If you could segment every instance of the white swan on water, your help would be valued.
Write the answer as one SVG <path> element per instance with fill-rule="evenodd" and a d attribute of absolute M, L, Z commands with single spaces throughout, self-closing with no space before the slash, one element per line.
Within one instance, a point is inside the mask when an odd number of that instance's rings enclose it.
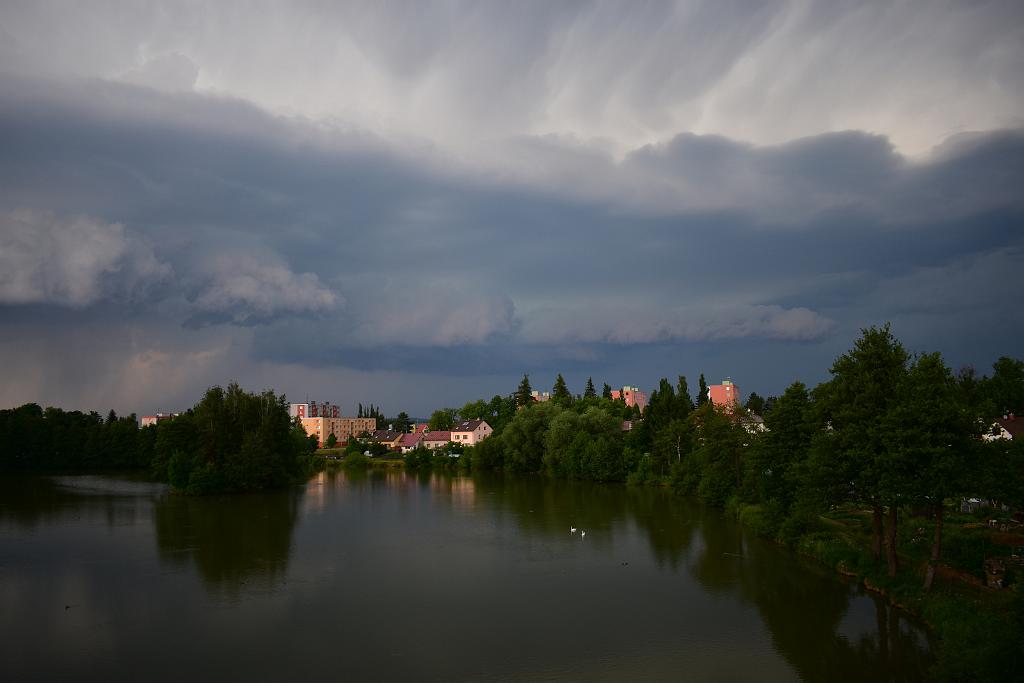
<path fill-rule="evenodd" d="M 586 533 L 585 531 L 581 531 L 581 538 L 584 538 Z"/>
<path fill-rule="evenodd" d="M 573 534 L 577 531 L 576 527 L 571 526 L 570 529 L 570 533 Z"/>

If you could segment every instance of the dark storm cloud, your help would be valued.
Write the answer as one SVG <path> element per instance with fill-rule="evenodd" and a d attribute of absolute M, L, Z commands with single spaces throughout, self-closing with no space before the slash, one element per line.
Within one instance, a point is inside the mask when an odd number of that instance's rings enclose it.
<path fill-rule="evenodd" d="M 1005 295 L 1013 273 L 1024 269 L 1021 223 L 1024 138 L 1014 130 L 951 139 L 930 161 L 907 161 L 882 136 L 850 131 L 809 137 L 781 145 L 758 146 L 717 136 L 680 135 L 636 150 L 620 161 L 599 147 L 559 139 L 526 137 L 494 146 L 507 165 L 497 174 L 432 148 L 388 141 L 364 132 L 272 116 L 240 101 L 96 82 L 43 85 L 0 79 L 0 211 L 7 218 L 0 236 L 5 271 L 0 277 L 0 326 L 30 367 L 28 339 L 61 329 L 119 340 L 88 347 L 106 369 L 125 357 L 130 370 L 108 390 L 123 392 L 136 378 L 174 372 L 181 387 L 200 381 L 197 369 L 228 366 L 242 375 L 263 364 L 302 368 L 504 378 L 523 372 L 623 375 L 616 381 L 648 384 L 676 371 L 740 374 L 755 382 L 781 382 L 779 364 L 788 364 L 794 376 L 824 372 L 829 356 L 844 349 L 860 326 L 892 318 L 908 341 L 954 350 L 963 360 L 984 364 L 969 342 L 984 324 L 984 352 L 1018 353 L 1022 322 Z M 770 371 L 750 359 L 763 350 L 774 361 Z M 129 300 L 135 303 L 111 319 L 108 306 Z M 191 334 L 203 335 L 198 348 L 188 345 Z"/>

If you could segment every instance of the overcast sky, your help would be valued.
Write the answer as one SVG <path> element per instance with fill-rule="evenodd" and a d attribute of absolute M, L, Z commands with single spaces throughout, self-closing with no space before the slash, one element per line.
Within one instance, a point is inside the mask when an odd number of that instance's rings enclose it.
<path fill-rule="evenodd" d="M 1007 2 L 715 2 L 215 2 L 0 2 L 0 408 L 30 402 L 89 410 L 147 413 L 188 408 L 208 386 L 236 380 L 249 389 L 273 388 L 295 399 L 331 400 L 351 415 L 358 401 L 426 417 L 432 409 L 513 391 L 524 372 L 538 389 L 549 389 L 559 371 L 578 393 L 586 380 L 651 389 L 661 376 L 732 377 L 744 393 L 778 394 L 795 379 L 816 385 L 864 327 L 889 321 L 911 351 L 941 351 L 949 364 L 987 371 L 998 355 L 1024 356 L 1024 321 L 1020 294 L 1024 257 L 1024 4 Z"/>

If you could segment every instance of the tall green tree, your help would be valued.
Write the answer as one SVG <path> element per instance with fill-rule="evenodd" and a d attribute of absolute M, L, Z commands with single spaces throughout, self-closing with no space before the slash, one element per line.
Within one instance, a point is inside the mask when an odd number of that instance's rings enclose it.
<path fill-rule="evenodd" d="M 612 400 L 612 389 L 610 385 L 606 383 L 603 384 L 602 397 L 605 399 Z"/>
<path fill-rule="evenodd" d="M 563 410 L 556 404 L 549 401 L 538 403 L 526 410 L 519 410 L 516 415 L 501 434 L 505 467 L 516 472 L 537 472 L 542 469 L 548 428 L 551 422 Z"/>
<path fill-rule="evenodd" d="M 755 392 L 751 392 L 745 403 L 745 408 L 756 415 L 763 416 L 765 411 L 765 399 Z"/>
<path fill-rule="evenodd" d="M 1003 356 L 999 358 L 993 365 L 993 375 L 985 378 L 981 382 L 980 389 L 994 408 L 997 414 L 1005 414 L 1009 413 L 1020 414 L 1024 413 L 1024 361 Z"/>
<path fill-rule="evenodd" d="M 978 421 L 964 400 L 965 395 L 938 353 L 921 355 L 912 364 L 898 387 L 897 399 L 887 417 L 887 431 L 893 435 L 883 473 L 883 484 L 907 499 L 932 510 L 935 523 L 932 547 L 924 584 L 925 590 L 931 590 L 941 555 L 944 505 L 944 498 L 963 495 L 970 484 L 965 476 L 972 454 L 979 442 L 980 430 Z"/>
<path fill-rule="evenodd" d="M 437 409 L 432 413 L 428 423 L 428 429 L 432 431 L 445 431 L 450 430 L 454 422 L 455 417 L 457 410 L 450 408 Z"/>
<path fill-rule="evenodd" d="M 889 573 L 894 576 L 898 568 L 896 541 L 899 505 L 903 502 L 886 471 L 892 464 L 887 455 L 894 439 L 891 421 L 886 419 L 898 396 L 897 390 L 902 384 L 907 371 L 908 354 L 900 342 L 892 336 L 890 324 L 864 329 L 852 349 L 838 358 L 830 370 L 832 379 L 815 389 L 815 399 L 822 412 L 820 418 L 827 429 L 818 435 L 812 448 L 813 468 L 820 480 L 821 490 L 828 492 L 832 501 L 851 500 L 868 505 L 872 508 L 872 556 L 879 559 L 883 543 L 883 511 L 888 506 L 884 542 Z"/>
<path fill-rule="evenodd" d="M 597 398 L 596 390 L 593 382 L 592 377 L 588 377 L 588 378 L 583 396 L 584 399 Z"/>
<path fill-rule="evenodd" d="M 561 373 L 559 373 L 553 386 L 552 393 L 552 399 L 555 403 L 564 407 L 571 405 L 573 398 Z"/>
<path fill-rule="evenodd" d="M 766 432 L 761 436 L 754 460 L 762 504 L 782 518 L 788 516 L 797 497 L 800 483 L 800 468 L 807 460 L 814 435 L 818 430 L 812 410 L 809 392 L 802 382 L 794 382 L 779 399 L 775 409 L 765 419 Z"/>
<path fill-rule="evenodd" d="M 410 417 L 406 412 L 402 411 L 391 421 L 392 426 L 395 431 L 404 433 L 408 432 L 411 424 Z"/>
<path fill-rule="evenodd" d="M 709 401 L 708 386 L 704 376 L 702 372 L 699 377 L 698 392 L 696 403 L 698 407 L 704 405 Z"/>
<path fill-rule="evenodd" d="M 524 374 L 523 378 L 515 394 L 515 399 L 517 408 L 529 407 L 533 403 L 532 392 L 532 388 L 529 379 L 528 374 Z"/>
<path fill-rule="evenodd" d="M 676 410 L 677 416 L 684 419 L 688 417 L 694 406 L 693 400 L 689 392 L 687 380 L 684 375 L 679 375 L 677 386 L 677 406 Z"/>

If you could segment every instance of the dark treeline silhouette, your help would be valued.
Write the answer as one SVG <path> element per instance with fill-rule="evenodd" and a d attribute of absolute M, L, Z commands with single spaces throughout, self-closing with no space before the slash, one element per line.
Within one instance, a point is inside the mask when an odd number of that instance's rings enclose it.
<path fill-rule="evenodd" d="M 117 468 L 147 468 L 157 479 L 169 482 L 174 489 L 193 494 L 261 490 L 286 486 L 310 466 L 304 459 L 315 447 L 302 429 L 290 420 L 286 400 L 269 391 L 258 394 L 243 391 L 235 382 L 225 388 L 211 387 L 199 403 L 185 413 L 140 430 L 134 415 L 119 419 L 112 411 L 105 420 L 95 413 L 66 412 L 56 408 L 40 409 L 35 403 L 0 412 L 0 468 L 4 471 L 43 471 L 66 470 L 89 471 Z"/>
<path fill-rule="evenodd" d="M 31 403 L 12 409 L 0 410 L 0 472 L 34 471 L 122 469 L 149 467 L 149 456 L 142 444 L 145 440 L 139 432 L 136 416 L 119 417 L 112 411 L 104 418 L 96 412 L 85 413 L 49 407 L 44 410 L 37 404 Z"/>

